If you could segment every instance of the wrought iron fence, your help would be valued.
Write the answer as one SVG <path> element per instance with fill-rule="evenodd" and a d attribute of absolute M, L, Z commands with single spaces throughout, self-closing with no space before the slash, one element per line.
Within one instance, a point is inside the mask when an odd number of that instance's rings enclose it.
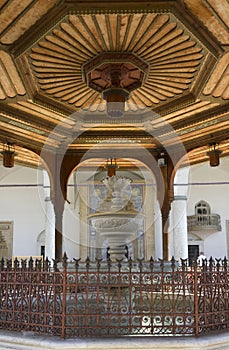
<path fill-rule="evenodd" d="M 229 283 L 228 260 L 209 260 L 200 268 L 196 263 L 189 268 L 185 259 L 178 264 L 173 258 L 170 262 L 149 260 L 106 262 L 99 260 L 93 262 L 88 259 L 84 262 L 78 260 L 68 263 L 66 255 L 61 263 L 36 260 L 23 260 L 19 263 L 16 258 L 13 263 L 8 259 L 6 266 L 3 258 L 0 267 L 0 328 L 5 329 L 31 331 L 56 335 L 63 337 L 117 336 L 128 335 L 185 335 L 189 336 L 209 333 L 214 331 L 225 330 L 229 329 Z"/>

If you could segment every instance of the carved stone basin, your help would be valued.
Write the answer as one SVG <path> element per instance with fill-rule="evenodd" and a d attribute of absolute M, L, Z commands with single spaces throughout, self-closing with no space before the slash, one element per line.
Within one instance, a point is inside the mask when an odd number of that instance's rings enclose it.
<path fill-rule="evenodd" d="M 139 217 L 142 217 L 142 214 L 136 211 L 131 200 L 131 190 L 130 185 L 131 179 L 123 177 L 111 176 L 102 180 L 108 191 L 107 195 L 100 204 L 99 210 L 89 216 L 93 227 L 94 227 L 99 237 L 108 242 L 110 258 L 111 260 L 122 259 L 126 260 L 126 247 L 132 240 L 136 239 L 139 223 Z"/>

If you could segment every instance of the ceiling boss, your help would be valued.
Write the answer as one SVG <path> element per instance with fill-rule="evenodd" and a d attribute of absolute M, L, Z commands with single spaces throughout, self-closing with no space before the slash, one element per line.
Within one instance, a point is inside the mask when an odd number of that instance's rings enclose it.
<path fill-rule="evenodd" d="M 133 53 L 107 52 L 108 53 L 103 53 L 97 56 L 93 59 L 87 62 L 82 66 L 82 70 L 85 83 L 91 88 L 102 94 L 103 98 L 107 102 L 106 106 L 107 114 L 112 117 L 122 117 L 125 110 L 125 102 L 129 97 L 129 93 L 141 86 L 146 79 L 149 68 L 149 64 Z"/>

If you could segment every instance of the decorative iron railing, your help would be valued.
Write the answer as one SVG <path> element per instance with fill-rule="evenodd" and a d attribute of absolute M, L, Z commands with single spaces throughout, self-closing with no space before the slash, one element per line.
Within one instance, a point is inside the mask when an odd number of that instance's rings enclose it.
<path fill-rule="evenodd" d="M 195 262 L 193 267 L 188 267 L 185 259 L 179 265 L 173 258 L 170 262 L 160 261 L 132 261 L 104 262 L 100 260 L 93 262 L 88 259 L 84 262 L 77 260 L 68 264 L 66 255 L 61 264 L 51 264 L 47 259 L 43 262 L 30 260 L 20 262 L 16 258 L 12 266 L 12 261 L 7 261 L 6 267 L 3 259 L 0 266 L 0 328 L 19 331 L 24 330 L 61 336 L 62 338 L 69 337 L 117 336 L 128 335 L 150 335 L 154 336 L 169 335 L 177 336 L 184 335 L 188 336 L 199 335 L 221 330 L 229 330 L 229 268 L 227 260 L 209 260 L 200 268 Z"/>

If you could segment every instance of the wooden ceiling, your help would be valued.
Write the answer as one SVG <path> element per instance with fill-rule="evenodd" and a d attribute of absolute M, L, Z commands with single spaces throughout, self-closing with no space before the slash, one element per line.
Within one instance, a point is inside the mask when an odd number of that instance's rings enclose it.
<path fill-rule="evenodd" d="M 181 146 L 188 155 L 190 164 L 206 161 L 209 144 L 214 142 L 218 143 L 223 156 L 229 155 L 229 9 L 228 0 L 181 0 L 159 1 L 87 0 L 83 1 L 71 0 L 0 0 L 0 152 L 4 142 L 12 142 L 15 146 L 17 155 L 14 162 L 30 166 L 37 166 L 40 152 L 45 149 L 69 152 L 73 154 L 89 152 L 94 149 L 105 149 L 111 156 L 114 149 L 130 149 L 134 152 L 138 146 L 156 154 L 164 150 L 171 154 Z M 106 104 L 101 94 L 86 85 L 82 72 L 82 66 L 104 52 L 131 53 L 148 63 L 148 68 L 141 86 L 130 93 L 130 97 L 126 103 L 124 117 L 117 119 L 109 117 L 106 112 Z"/>

